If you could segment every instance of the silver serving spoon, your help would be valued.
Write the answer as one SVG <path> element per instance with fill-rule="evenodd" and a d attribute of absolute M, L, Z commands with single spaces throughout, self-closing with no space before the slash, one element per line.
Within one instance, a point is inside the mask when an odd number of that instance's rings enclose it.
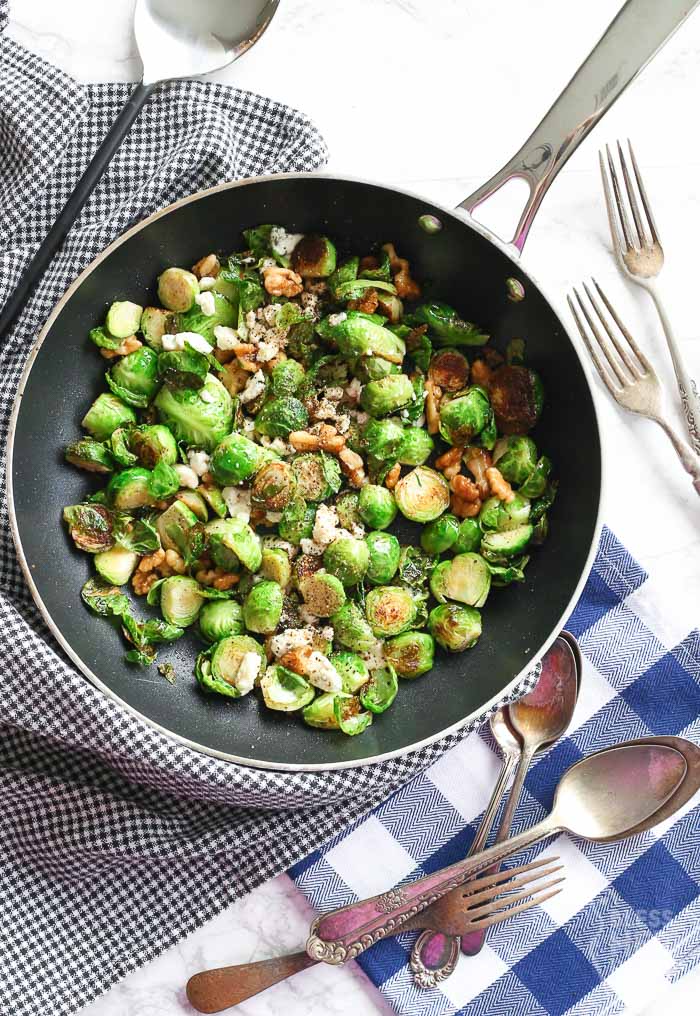
<path fill-rule="evenodd" d="M 57 219 L 21 277 L 0 314 L 0 341 L 5 339 L 10 328 L 34 287 L 44 272 L 146 101 L 159 83 L 169 80 L 188 78 L 212 72 L 232 63 L 255 44 L 266 30 L 279 4 L 279 0 L 200 0 L 196 4 L 188 0 L 137 0 L 134 16 L 134 32 L 144 71 L 142 81 L 137 85 L 94 156 Z"/>

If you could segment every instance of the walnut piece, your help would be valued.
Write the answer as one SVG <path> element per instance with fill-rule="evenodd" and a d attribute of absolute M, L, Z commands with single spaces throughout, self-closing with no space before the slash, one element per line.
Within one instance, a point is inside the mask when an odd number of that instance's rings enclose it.
<path fill-rule="evenodd" d="M 192 266 L 192 271 L 195 276 L 200 279 L 205 277 L 216 278 L 220 272 L 220 264 L 215 254 L 211 253 L 203 258 Z"/>
<path fill-rule="evenodd" d="M 480 499 L 475 501 L 468 501 L 461 497 L 457 494 L 453 494 L 451 500 L 451 512 L 459 518 L 466 518 L 475 517 L 479 514 L 482 503 Z"/>
<path fill-rule="evenodd" d="M 401 464 L 397 462 L 387 473 L 384 480 L 384 484 L 389 490 L 393 490 L 398 482 L 401 474 Z"/>
<path fill-rule="evenodd" d="M 428 378 L 425 382 L 425 389 L 426 393 L 425 406 L 426 419 L 428 432 L 432 435 L 437 433 L 439 429 L 439 403 L 442 393 L 440 388 Z"/>
<path fill-rule="evenodd" d="M 515 497 L 513 490 L 509 482 L 503 476 L 498 468 L 492 466 L 486 469 L 486 477 L 492 494 L 507 504 L 513 501 Z"/>
<path fill-rule="evenodd" d="M 459 497 L 468 502 L 474 502 L 480 499 L 479 489 L 475 483 L 467 477 L 460 474 L 455 476 L 451 479 L 450 486 L 454 493 Z"/>
<path fill-rule="evenodd" d="M 226 590 L 231 588 L 239 582 L 240 576 L 236 574 L 230 573 L 219 567 L 213 568 L 205 567 L 196 572 L 195 578 L 201 585 L 208 586 L 221 590 Z"/>
<path fill-rule="evenodd" d="M 370 286 L 359 299 L 349 301 L 348 305 L 349 309 L 356 310 L 363 313 L 372 314 L 376 311 L 379 304 L 379 298 L 376 290 Z"/>
<path fill-rule="evenodd" d="M 120 356 L 125 356 L 141 347 L 142 343 L 135 335 L 131 335 L 123 340 L 119 347 L 113 350 L 101 348 L 100 353 L 106 359 L 110 360 Z"/>
<path fill-rule="evenodd" d="M 387 243 L 382 248 L 389 256 L 393 280 L 399 299 L 416 300 L 421 297 L 421 290 L 418 284 L 412 278 L 410 274 L 410 266 L 408 260 L 398 257 L 393 244 Z"/>
<path fill-rule="evenodd" d="M 262 270 L 265 291 L 274 296 L 295 297 L 303 291 L 303 282 L 301 276 L 290 269 L 277 266 L 271 266 Z"/>
<path fill-rule="evenodd" d="M 316 451 L 320 449 L 320 437 L 317 435 L 313 435 L 306 431 L 292 431 L 288 436 L 289 442 L 296 451 Z"/>
<path fill-rule="evenodd" d="M 361 456 L 345 446 L 340 452 L 338 456 L 343 472 L 347 475 L 351 485 L 357 488 L 363 486 L 366 482 L 366 475 L 364 469 L 364 463 Z"/>
<path fill-rule="evenodd" d="M 466 450 L 465 457 L 466 466 L 472 474 L 479 489 L 480 496 L 484 498 L 488 496 L 490 489 L 486 474 L 486 470 L 492 465 L 492 461 L 490 453 L 484 449 L 479 447 L 471 446 Z"/>
<path fill-rule="evenodd" d="M 168 577 L 177 574 L 184 574 L 186 570 L 185 562 L 176 551 L 159 549 L 141 559 L 132 578 L 132 586 L 136 595 L 145 595 L 158 579 Z"/>

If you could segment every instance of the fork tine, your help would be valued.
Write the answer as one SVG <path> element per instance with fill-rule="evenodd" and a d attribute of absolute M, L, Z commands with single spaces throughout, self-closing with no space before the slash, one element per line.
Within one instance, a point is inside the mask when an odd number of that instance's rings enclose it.
<path fill-rule="evenodd" d="M 617 397 L 621 390 L 620 386 L 616 382 L 602 363 L 595 348 L 594 348 L 587 331 L 572 300 L 571 296 L 567 296 L 567 301 L 582 338 L 597 370 L 601 379 L 613 396 Z M 582 305 L 580 296 L 574 287 L 573 292 L 580 305 Z"/>
<path fill-rule="evenodd" d="M 660 243 L 658 232 L 655 221 L 638 166 L 636 158 L 630 140 L 627 139 L 628 146 L 633 169 L 639 192 L 646 215 L 651 236 L 653 241 Z"/>
<path fill-rule="evenodd" d="M 602 150 L 599 150 L 599 162 L 603 186 L 606 209 L 614 247 L 621 252 L 626 248 L 626 242 L 622 234 L 618 217 L 615 210 L 611 186 Z"/>
<path fill-rule="evenodd" d="M 530 909 L 543 903 L 547 900 L 559 894 L 563 890 L 559 889 L 555 889 L 542 895 L 534 896 L 529 900 L 519 904 L 510 909 L 474 921 L 470 926 L 470 931 L 474 931 L 487 928 L 510 919 L 516 914 Z"/>
<path fill-rule="evenodd" d="M 631 234 L 631 226 L 627 214 L 625 204 L 622 198 L 621 191 L 615 167 L 609 146 L 606 145 L 607 159 L 616 205 L 624 236 L 627 251 L 633 250 L 635 246 Z"/>
<path fill-rule="evenodd" d="M 639 209 L 637 199 L 622 148 L 619 140 L 617 143 L 618 156 L 625 183 L 628 198 L 638 237 L 638 245 L 640 250 L 647 246 L 647 240 Z"/>
<path fill-rule="evenodd" d="M 485 900 L 477 906 L 468 906 L 468 912 L 474 914 L 475 919 L 479 919 L 482 916 L 486 916 L 492 913 L 500 912 L 505 908 L 524 899 L 532 897 L 535 892 L 540 892 L 559 884 L 565 880 L 565 875 L 559 878 L 550 880 L 535 888 L 525 888 L 519 892 Z"/>
<path fill-rule="evenodd" d="M 498 895 L 533 883 L 562 869 L 564 865 L 559 865 L 554 867 L 546 868 L 524 874 L 520 877 L 507 881 L 502 881 L 498 884 L 489 886 L 478 892 L 463 892 L 463 898 L 465 903 L 470 909 L 478 903 L 485 905 L 492 904 Z M 469 883 L 465 883 L 464 889 L 468 889 Z"/>
<path fill-rule="evenodd" d="M 593 319 L 591 313 L 578 292 L 577 299 L 580 307 L 593 334 L 609 368 L 617 380 L 620 389 L 624 389 L 629 382 L 608 341 L 604 337 Z M 607 322 L 599 315 L 600 322 L 607 332 L 608 328 Z M 583 287 L 590 301 L 590 294 L 584 282 Z M 598 313 L 597 309 L 594 304 L 593 309 Z"/>
<path fill-rule="evenodd" d="M 589 300 L 605 329 L 618 355 L 627 369 L 632 379 L 640 379 L 644 374 L 630 357 L 628 352 L 620 341 L 585 282 L 583 287 Z M 628 333 L 606 297 L 605 302 L 619 328 L 628 335 Z M 623 385 L 628 383 L 623 374 L 622 379 Z M 611 351 L 608 346 L 607 353 L 609 360 Z"/>
<path fill-rule="evenodd" d="M 623 334 L 643 369 L 642 375 L 654 371 L 650 363 L 634 339 L 629 331 L 620 319 L 618 315 L 600 286 L 594 278 L 591 279 L 605 305 L 621 332 Z"/>

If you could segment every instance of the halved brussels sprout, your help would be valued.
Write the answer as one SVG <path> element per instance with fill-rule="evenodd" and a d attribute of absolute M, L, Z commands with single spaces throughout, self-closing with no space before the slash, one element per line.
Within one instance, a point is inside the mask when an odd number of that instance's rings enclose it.
<path fill-rule="evenodd" d="M 195 675 L 200 685 L 207 691 L 214 691 L 227 697 L 238 698 L 249 691 L 256 678 L 255 670 L 259 674 L 266 666 L 266 657 L 263 649 L 255 639 L 246 635 L 232 635 L 223 638 L 199 656 L 195 669 Z M 245 674 L 241 676 L 241 670 L 246 670 Z"/>
<path fill-rule="evenodd" d="M 430 361 L 428 375 L 431 381 L 447 392 L 457 392 L 462 390 L 466 387 L 469 376 L 469 364 L 465 356 L 456 349 L 446 348 L 434 354 Z"/>
<path fill-rule="evenodd" d="M 434 557 L 418 547 L 410 545 L 406 545 L 401 548 L 398 573 L 401 583 L 415 591 L 420 591 L 426 586 L 431 571 L 435 563 Z"/>
<path fill-rule="evenodd" d="M 185 545 L 187 531 L 197 524 L 198 519 L 194 513 L 182 500 L 178 499 L 171 504 L 159 517 L 157 523 L 157 528 L 163 548 L 182 552 Z"/>
<path fill-rule="evenodd" d="M 136 423 L 136 416 L 132 408 L 115 395 L 110 393 L 102 393 L 97 398 L 83 418 L 81 425 L 98 441 L 106 441 L 118 427 L 131 425 Z"/>
<path fill-rule="evenodd" d="M 279 624 L 283 606 L 283 590 L 277 582 L 269 580 L 262 580 L 252 587 L 243 604 L 243 615 L 246 628 L 250 631 L 262 634 L 272 634 Z"/>
<path fill-rule="evenodd" d="M 65 451 L 65 459 L 70 463 L 87 471 L 105 474 L 113 471 L 115 465 L 113 456 L 107 447 L 102 443 L 90 438 L 85 438 L 69 444 Z"/>
<path fill-rule="evenodd" d="M 129 301 L 116 301 L 111 304 L 106 316 L 105 325 L 108 332 L 117 338 L 122 339 L 130 337 L 139 329 L 142 313 L 142 306 Z"/>
<path fill-rule="evenodd" d="M 341 478 L 340 467 L 336 459 L 327 454 L 313 452 L 296 455 L 291 461 L 291 466 L 297 485 L 297 495 L 308 502 L 317 502 L 324 501 L 339 491 L 341 484 Z"/>
<path fill-rule="evenodd" d="M 129 433 L 128 439 L 130 449 L 137 455 L 140 462 L 143 466 L 152 469 L 160 462 L 173 466 L 178 460 L 178 451 L 175 439 L 169 429 L 161 424 L 157 424 L 133 428 Z"/>
<path fill-rule="evenodd" d="M 489 382 L 489 391 L 498 429 L 505 434 L 524 434 L 534 426 L 541 413 L 544 396 L 542 382 L 536 372 L 523 366 L 504 364 L 494 371 Z"/>
<path fill-rule="evenodd" d="M 417 609 L 414 597 L 408 588 L 396 586 L 374 587 L 367 595 L 365 603 L 366 616 L 373 633 L 379 637 L 394 635 L 398 634 L 408 628 L 415 621 Z"/>
<path fill-rule="evenodd" d="M 189 389 L 175 390 L 163 385 L 154 401 L 161 420 L 172 432 L 177 440 L 189 447 L 210 451 L 216 447 L 231 430 L 233 418 L 233 406 L 231 397 L 221 382 L 209 373 L 203 387 L 196 391 Z"/>
<path fill-rule="evenodd" d="M 459 536 L 460 528 L 460 523 L 456 516 L 449 514 L 445 514 L 427 524 L 422 531 L 420 539 L 422 548 L 431 555 L 438 555 L 450 549 L 456 542 Z"/>
<path fill-rule="evenodd" d="M 296 491 L 296 479 L 290 465 L 282 461 L 275 461 L 264 464 L 257 473 L 252 486 L 252 499 L 254 503 L 272 512 L 281 512 L 292 500 Z"/>
<path fill-rule="evenodd" d="M 227 436 L 217 445 L 212 454 L 210 464 L 210 471 L 218 483 L 224 486 L 239 484 L 253 475 L 260 466 L 261 450 L 259 446 L 241 434 L 234 432 Z"/>
<path fill-rule="evenodd" d="M 273 710 L 288 712 L 302 709 L 310 703 L 315 698 L 315 689 L 304 678 L 279 664 L 268 667 L 260 683 L 263 699 L 267 707 Z"/>
<path fill-rule="evenodd" d="M 317 729 L 338 729 L 338 722 L 335 716 L 334 705 L 335 698 L 338 694 L 343 695 L 344 693 L 327 693 L 319 695 L 303 709 L 302 717 L 306 724 Z"/>
<path fill-rule="evenodd" d="M 333 541 L 326 549 L 323 556 L 324 565 L 327 571 L 339 579 L 346 586 L 356 585 L 366 573 L 369 561 L 369 550 L 366 543 L 352 537 L 342 537 Z"/>
<path fill-rule="evenodd" d="M 291 580 L 291 566 L 288 555 L 283 549 L 274 548 L 263 548 L 260 569 L 260 573 L 264 578 L 277 583 L 284 589 L 288 586 Z"/>
<path fill-rule="evenodd" d="M 281 396 L 270 399 L 255 416 L 255 428 L 258 433 L 273 437 L 287 437 L 290 432 L 305 430 L 309 422 L 309 416 L 306 408 L 300 400 L 293 396 Z"/>
<path fill-rule="evenodd" d="M 181 575 L 175 575 L 165 579 L 160 588 L 160 609 L 166 621 L 180 627 L 188 627 L 196 621 L 199 613 L 205 601 L 201 593 L 201 588 L 195 579 Z"/>
<path fill-rule="evenodd" d="M 140 322 L 140 329 L 147 344 L 158 353 L 162 350 L 162 335 L 174 333 L 175 327 L 174 314 L 162 308 L 146 307 L 143 311 Z"/>
<path fill-rule="evenodd" d="M 462 319 L 454 309 L 444 303 L 434 302 L 430 304 L 424 304 L 417 307 L 414 313 L 415 320 L 428 325 L 437 345 L 464 346 L 482 346 L 488 342 L 489 336 L 481 333 L 475 325 Z"/>
<path fill-rule="evenodd" d="M 483 534 L 476 518 L 467 518 L 462 520 L 460 524 L 458 537 L 451 549 L 454 554 L 478 551 Z"/>
<path fill-rule="evenodd" d="M 372 712 L 362 711 L 360 699 L 355 696 L 336 695 L 334 699 L 334 711 L 338 726 L 342 732 L 350 736 L 354 736 L 363 732 L 372 722 Z"/>
<path fill-rule="evenodd" d="M 198 390 L 203 386 L 210 368 L 210 362 L 209 357 L 187 345 L 184 349 L 165 350 L 158 355 L 158 372 L 160 378 L 169 388 Z"/>
<path fill-rule="evenodd" d="M 114 475 L 107 486 L 107 496 L 110 503 L 117 509 L 125 510 L 143 507 L 153 504 L 154 499 L 150 486 L 151 471 L 141 467 L 132 467 Z"/>
<path fill-rule="evenodd" d="M 531 509 L 530 501 L 518 491 L 510 502 L 498 502 L 495 513 L 490 511 L 489 521 L 495 521 L 495 525 L 484 525 L 480 515 L 480 522 L 483 529 L 495 529 L 502 531 L 513 529 L 525 524 L 528 522 Z M 491 499 L 484 504 L 489 504 Z"/>
<path fill-rule="evenodd" d="M 177 492 L 180 487 L 180 477 L 178 472 L 174 467 L 167 464 L 163 461 L 159 461 L 150 473 L 149 480 L 149 488 L 154 503 L 168 498 Z"/>
<path fill-rule="evenodd" d="M 451 560 L 439 563 L 433 571 L 430 581 L 431 592 L 441 604 L 450 599 L 475 607 L 482 607 L 487 599 L 491 583 L 491 574 L 487 563 L 481 555 L 474 553 L 461 553 Z"/>
<path fill-rule="evenodd" d="M 330 655 L 329 659 L 342 679 L 344 692 L 354 694 L 370 679 L 370 671 L 364 660 L 355 653 L 347 651 L 340 651 Z"/>
<path fill-rule="evenodd" d="M 65 507 L 63 513 L 64 521 L 68 524 L 70 535 L 78 549 L 95 554 L 109 549 L 114 545 L 113 528 L 113 517 L 108 508 L 97 504 L 81 504 Z"/>
<path fill-rule="evenodd" d="M 371 381 L 362 388 L 360 399 L 360 405 L 367 413 L 376 418 L 387 416 L 407 405 L 414 397 L 413 385 L 406 374 L 400 373 L 396 374 L 390 374 L 378 380 Z"/>
<path fill-rule="evenodd" d="M 440 433 L 444 440 L 455 446 L 465 446 L 487 426 L 491 409 L 487 395 L 482 388 L 476 386 L 469 389 L 464 393 L 451 399 L 443 399 L 440 409 Z"/>
<path fill-rule="evenodd" d="M 135 569 L 138 562 L 138 555 L 134 552 L 119 546 L 115 546 L 107 550 L 96 554 L 93 558 L 96 570 L 101 577 L 114 586 L 123 586 L 128 582 Z"/>
<path fill-rule="evenodd" d="M 440 646 L 451 652 L 461 652 L 473 646 L 481 635 L 481 616 L 478 610 L 473 607 L 460 605 L 456 603 L 445 603 L 437 606 L 430 613 L 428 619 L 428 626 L 433 636 Z"/>
<path fill-rule="evenodd" d="M 538 498 L 543 494 L 547 486 L 547 482 L 553 465 L 547 456 L 542 456 L 521 485 L 519 493 L 524 496 L 530 498 Z"/>
<path fill-rule="evenodd" d="M 369 554 L 366 577 L 370 582 L 376 585 L 385 585 L 393 579 L 398 569 L 401 551 L 399 542 L 394 535 L 379 531 L 381 532 L 370 532 L 367 536 L 365 541 Z"/>
<path fill-rule="evenodd" d="M 276 364 L 271 373 L 271 383 L 272 391 L 275 396 L 295 396 L 304 380 L 305 370 L 301 363 L 294 359 L 286 359 Z"/>
<path fill-rule="evenodd" d="M 147 346 L 142 346 L 118 360 L 107 373 L 106 380 L 113 392 L 129 404 L 144 407 L 157 391 L 160 383 L 158 376 L 158 355 Z"/>
<path fill-rule="evenodd" d="M 404 310 L 403 302 L 397 295 L 386 292 L 378 291 L 377 295 L 379 303 L 378 308 L 379 313 L 386 317 L 391 324 L 396 324 L 400 322 L 403 316 Z"/>
<path fill-rule="evenodd" d="M 388 329 L 374 321 L 368 316 L 356 311 L 349 311 L 346 316 L 339 321 L 328 317 L 319 322 L 316 329 L 322 338 L 333 340 L 343 356 L 352 358 L 357 357 L 376 356 L 400 365 L 403 361 L 406 352 L 404 341 Z"/>
<path fill-rule="evenodd" d="M 303 538 L 310 539 L 313 532 L 316 510 L 313 506 L 308 506 L 303 499 L 297 498 L 289 503 L 284 509 L 278 524 L 278 533 L 282 539 L 298 546 Z"/>
<path fill-rule="evenodd" d="M 434 441 L 430 434 L 425 430 L 418 428 L 405 428 L 402 438 L 396 453 L 397 462 L 407 465 L 421 465 L 426 462 L 434 449 Z"/>
<path fill-rule="evenodd" d="M 116 463 L 123 467 L 127 467 L 138 463 L 138 456 L 130 450 L 130 444 L 132 431 L 136 428 L 130 427 L 119 427 L 112 434 L 107 442 L 110 451 Z"/>
<path fill-rule="evenodd" d="M 158 278 L 158 297 L 163 306 L 169 310 L 182 313 L 188 311 L 194 305 L 195 299 L 200 290 L 198 280 L 193 273 L 177 267 L 172 267 L 165 270 Z"/>
<path fill-rule="evenodd" d="M 200 635 L 206 642 L 213 644 L 228 636 L 235 635 L 240 635 L 244 633 L 243 611 L 240 605 L 232 600 L 214 600 L 204 603 L 198 617 Z"/>
<path fill-rule="evenodd" d="M 359 496 L 356 491 L 345 491 L 340 494 L 336 500 L 335 505 L 336 510 L 341 527 L 351 532 L 353 527 L 361 523 L 358 507 Z"/>
<path fill-rule="evenodd" d="M 100 616 L 107 617 L 111 616 L 120 617 L 129 612 L 129 598 L 119 588 L 95 578 L 91 578 L 83 586 L 81 590 L 81 597 L 84 603 L 93 611 Z"/>
<path fill-rule="evenodd" d="M 483 530 L 493 530 L 498 529 L 500 508 L 502 503 L 498 497 L 492 496 L 484 501 L 481 508 L 478 516 L 480 525 Z"/>
<path fill-rule="evenodd" d="M 362 443 L 368 454 L 379 461 L 389 461 L 397 457 L 402 444 L 405 432 L 403 426 L 395 420 L 390 419 L 380 420 L 369 419 L 363 428 L 361 434 Z"/>
<path fill-rule="evenodd" d="M 299 590 L 309 611 L 318 617 L 330 617 L 338 612 L 346 600 L 346 595 L 342 584 L 338 578 L 330 574 L 317 572 L 304 578 L 299 581 Z"/>
<path fill-rule="evenodd" d="M 354 367 L 355 376 L 364 384 L 382 379 L 390 375 L 401 374 L 401 367 L 397 364 L 384 359 L 378 356 L 367 356 L 367 357 L 356 359 Z"/>
<path fill-rule="evenodd" d="M 200 522 L 204 522 L 208 521 L 209 515 L 207 504 L 204 499 L 197 491 L 186 488 L 182 488 L 176 493 L 177 500 L 183 503 L 190 509 Z"/>
<path fill-rule="evenodd" d="M 319 571 L 323 564 L 321 556 L 306 554 L 302 554 L 296 558 L 293 568 L 293 583 L 298 590 L 303 580 Z"/>
<path fill-rule="evenodd" d="M 217 519 L 205 524 L 210 556 L 216 565 L 230 571 L 237 571 L 239 561 L 251 572 L 257 571 L 261 564 L 262 554 L 260 539 L 248 524 L 237 518 Z"/>
<path fill-rule="evenodd" d="M 388 528 L 395 519 L 397 512 L 397 504 L 391 491 L 385 487 L 374 484 L 365 484 L 360 491 L 358 505 L 358 510 L 363 523 L 375 530 L 382 530 Z"/>
<path fill-rule="evenodd" d="M 493 464 L 497 466 L 503 477 L 511 483 L 517 486 L 523 483 L 535 467 L 537 463 L 537 449 L 534 441 L 529 437 L 522 435 L 510 435 L 497 441 L 493 451 Z"/>
<path fill-rule="evenodd" d="M 291 256 L 291 265 L 294 271 L 304 278 L 324 278 L 329 276 L 336 270 L 336 249 L 333 243 L 325 236 L 311 235 L 305 235 L 295 246 Z"/>
<path fill-rule="evenodd" d="M 197 492 L 218 518 L 225 518 L 228 513 L 228 508 L 222 494 L 221 488 L 208 484 L 200 484 Z"/>
<path fill-rule="evenodd" d="M 527 546 L 533 536 L 533 526 L 528 523 L 506 531 L 488 532 L 483 536 L 481 545 L 482 553 L 490 558 L 508 558 L 521 553 Z M 475 602 L 474 606 L 482 606 Z"/>
<path fill-rule="evenodd" d="M 399 509 L 405 517 L 411 520 L 425 523 L 437 518 L 448 508 L 450 501 L 450 489 L 444 477 L 431 468 L 424 466 L 418 466 L 400 479 L 394 489 L 394 496 Z"/>
<path fill-rule="evenodd" d="M 551 481 L 547 486 L 542 495 L 532 501 L 529 521 L 536 524 L 544 514 L 548 512 L 555 500 L 558 486 L 557 481 Z"/>
<path fill-rule="evenodd" d="M 370 651 L 377 642 L 368 622 L 358 605 L 351 601 L 347 601 L 331 618 L 331 622 L 337 642 L 349 649 L 359 653 Z"/>
<path fill-rule="evenodd" d="M 397 673 L 394 667 L 390 663 L 373 671 L 370 679 L 360 690 L 359 696 L 362 706 L 373 714 L 380 714 L 386 711 L 393 703 L 398 692 L 398 686 Z"/>
<path fill-rule="evenodd" d="M 432 635 L 423 632 L 411 631 L 400 634 L 386 642 L 384 648 L 384 655 L 386 660 L 402 678 L 411 679 L 426 673 L 432 668 L 434 661 L 434 641 Z"/>

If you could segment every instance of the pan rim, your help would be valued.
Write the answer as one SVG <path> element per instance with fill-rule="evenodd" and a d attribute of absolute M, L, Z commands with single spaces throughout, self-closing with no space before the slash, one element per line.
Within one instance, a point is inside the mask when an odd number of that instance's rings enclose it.
<path fill-rule="evenodd" d="M 453 209 L 406 188 L 394 187 L 366 178 L 325 173 L 298 172 L 252 177 L 222 183 L 179 199 L 141 220 L 114 240 L 84 268 L 53 308 L 33 343 L 19 381 L 10 418 L 6 448 L 6 479 L 9 522 L 19 563 L 35 604 L 56 641 L 81 673 L 109 699 L 165 737 L 198 753 L 250 768 L 281 772 L 320 772 L 359 768 L 401 757 L 420 750 L 457 731 L 491 709 L 515 688 L 519 682 L 539 661 L 556 639 L 585 585 L 600 541 L 605 483 L 605 456 L 597 398 L 589 366 L 582 356 L 572 328 L 563 321 L 549 297 L 546 289 L 527 269 L 523 269 L 517 249 L 499 238 L 460 207 Z M 551 635 L 509 683 L 476 710 L 435 734 L 404 747 L 364 759 L 325 763 L 283 763 L 245 757 L 209 747 L 170 730 L 133 707 L 112 690 L 82 660 L 69 644 L 53 620 L 35 584 L 23 549 L 14 502 L 13 468 L 15 435 L 26 384 L 40 349 L 63 308 L 93 271 L 122 244 L 155 221 L 188 204 L 226 190 L 279 180 L 320 178 L 340 183 L 358 183 L 398 193 L 438 208 L 487 239 L 519 267 L 540 292 L 567 335 L 581 367 L 591 398 L 601 460 L 600 490 L 591 544 L 578 582 Z"/>

